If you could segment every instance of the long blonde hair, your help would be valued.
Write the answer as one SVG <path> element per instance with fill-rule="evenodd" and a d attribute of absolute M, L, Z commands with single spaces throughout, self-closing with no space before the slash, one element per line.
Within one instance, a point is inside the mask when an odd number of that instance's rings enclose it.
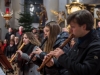
<path fill-rule="evenodd" d="M 56 40 L 57 36 L 61 31 L 61 29 L 57 22 L 53 21 L 52 21 L 48 23 L 47 23 L 45 27 L 48 27 L 50 30 L 49 36 L 44 46 L 44 51 L 48 53 L 52 50 L 53 50 L 53 46 Z"/>
<path fill-rule="evenodd" d="M 32 32 L 27 32 L 23 34 L 27 34 L 26 35 L 28 38 L 31 44 L 38 46 L 40 46 L 40 41 L 39 43 L 38 38 L 37 40 Z M 18 46 L 18 49 L 20 47 L 23 41 L 23 38 L 21 38 L 21 40 Z"/>

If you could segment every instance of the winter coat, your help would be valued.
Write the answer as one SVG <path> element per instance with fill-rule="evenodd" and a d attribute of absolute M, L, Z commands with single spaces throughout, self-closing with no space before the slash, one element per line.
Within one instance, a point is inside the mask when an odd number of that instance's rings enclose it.
<path fill-rule="evenodd" d="M 16 53 L 17 47 L 16 49 L 15 45 L 12 46 L 8 45 L 5 50 L 4 52 L 7 57 L 10 58 L 11 58 L 12 55 Z"/>
<path fill-rule="evenodd" d="M 7 41 L 9 45 L 10 42 L 10 36 L 15 33 L 6 33 L 5 38 Z"/>
<path fill-rule="evenodd" d="M 97 34 L 100 38 L 100 27 L 99 27 L 95 30 L 97 31 Z"/>
<path fill-rule="evenodd" d="M 68 74 L 65 75 L 100 75 L 100 39 L 97 35 L 97 34 L 96 30 L 91 30 L 90 32 L 83 37 L 82 38 L 78 38 L 78 43 L 74 45 L 74 46 L 69 53 L 70 54 L 62 54 L 58 59 L 58 61 L 60 64 L 61 65 L 66 69 L 68 70 Z"/>
<path fill-rule="evenodd" d="M 23 47 L 22 50 L 23 52 L 21 58 L 18 62 L 20 68 L 19 75 L 40 75 L 39 71 L 38 73 L 37 70 L 38 66 L 33 63 L 29 62 L 31 63 L 27 64 L 27 61 L 29 61 L 29 57 L 30 53 L 34 50 L 35 45 L 34 45 L 30 43 L 29 44 Z"/>

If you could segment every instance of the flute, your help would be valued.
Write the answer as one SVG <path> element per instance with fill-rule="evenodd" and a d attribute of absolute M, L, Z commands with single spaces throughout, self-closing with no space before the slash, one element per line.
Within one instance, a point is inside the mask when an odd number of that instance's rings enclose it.
<path fill-rule="evenodd" d="M 52 56 L 51 56 L 43 62 L 42 63 L 40 66 L 40 67 L 36 70 L 40 72 L 43 67 L 54 57 Z M 72 33 L 72 35 L 66 39 L 63 43 L 64 44 L 62 44 L 58 47 L 62 49 L 69 41 L 70 43 L 70 40 L 74 37 Z"/>
<path fill-rule="evenodd" d="M 43 48 L 42 47 L 47 40 L 47 37 L 46 37 L 41 44 L 39 48 Z M 28 65 L 30 63 L 32 59 L 35 55 L 36 54 L 33 54 L 30 59 L 27 63 Z"/>
<path fill-rule="evenodd" d="M 17 55 L 17 53 L 11 58 L 10 62 L 12 62 L 15 58 Z M 21 50 L 25 44 L 23 43 L 18 50 Z"/>

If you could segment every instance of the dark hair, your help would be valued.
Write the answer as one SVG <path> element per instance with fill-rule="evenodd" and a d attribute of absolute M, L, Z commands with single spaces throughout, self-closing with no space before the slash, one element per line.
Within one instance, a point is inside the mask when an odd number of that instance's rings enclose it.
<path fill-rule="evenodd" d="M 12 32 L 14 30 L 12 29 L 14 28 L 10 27 L 7 29 L 11 28 Z"/>
<path fill-rule="evenodd" d="M 38 29 L 34 27 L 33 27 L 32 29 Z"/>
<path fill-rule="evenodd" d="M 67 19 L 67 23 L 70 24 L 70 22 L 74 22 L 79 24 L 79 26 L 83 26 L 81 25 L 86 24 L 86 30 L 90 30 L 93 29 L 94 21 L 92 14 L 87 10 L 81 10 L 77 11 L 73 13 L 70 14 Z"/>
<path fill-rule="evenodd" d="M 33 27 L 31 30 L 31 31 L 35 29 L 37 30 L 37 28 Z"/>

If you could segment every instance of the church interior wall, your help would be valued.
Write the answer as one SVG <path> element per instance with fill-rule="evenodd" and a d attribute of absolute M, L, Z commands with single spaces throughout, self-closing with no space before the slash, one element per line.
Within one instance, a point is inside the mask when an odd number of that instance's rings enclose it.
<path fill-rule="evenodd" d="M 87 3 L 92 4 L 100 4 L 100 0 L 80 0 L 81 3 L 84 3 L 89 4 Z"/>
<path fill-rule="evenodd" d="M 66 11 L 65 6 L 67 4 L 71 2 L 72 0 L 67 1 L 69 0 L 44 0 L 43 3 L 47 11 L 48 19 L 48 21 L 47 22 L 52 20 L 56 20 L 56 16 L 55 18 L 54 14 L 51 13 L 51 10 L 60 11 Z M 23 11 L 24 10 L 22 5 L 20 5 L 24 3 L 24 0 L 11 0 L 12 2 L 12 6 L 11 7 L 13 10 L 13 16 L 11 20 L 10 21 L 11 27 L 18 28 L 18 23 L 17 19 L 19 18 L 19 13 Z M 5 25 L 5 21 L 0 15 L 0 27 L 2 30 L 2 38 L 3 40 L 5 35 L 7 31 L 8 30 L 4 27 Z M 99 2 L 100 4 L 100 0 L 80 0 L 81 3 L 88 3 L 86 4 L 91 3 L 98 3 Z M 0 10 L 3 11 L 5 10 L 4 1 L 5 0 L 0 0 Z M 39 24 L 37 23 L 33 23 L 32 26 L 37 27 L 38 27 Z"/>
<path fill-rule="evenodd" d="M 1 39 L 3 39 L 4 38 L 7 31 L 7 29 L 5 27 L 5 22 L 4 17 L 3 19 L 0 13 L 0 25 L 1 31 L 0 36 L 1 34 Z M 4 4 L 4 0 L 0 0 L 0 11 L 3 12 L 5 11 Z"/>

